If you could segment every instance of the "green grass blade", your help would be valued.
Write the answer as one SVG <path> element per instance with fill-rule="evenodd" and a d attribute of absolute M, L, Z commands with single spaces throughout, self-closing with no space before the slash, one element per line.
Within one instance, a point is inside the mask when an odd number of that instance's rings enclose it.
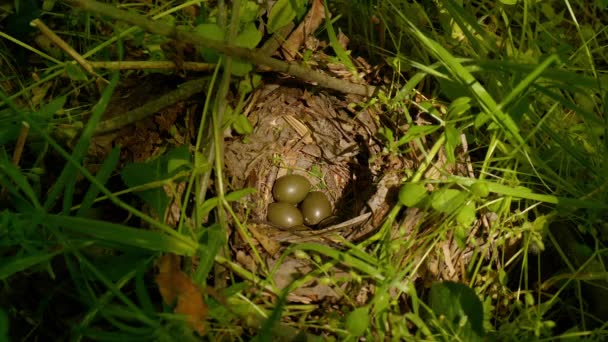
<path fill-rule="evenodd" d="M 58 251 L 37 254 L 33 255 L 26 256 L 20 255 L 13 257 L 4 258 L 0 259 L 0 279 L 3 280 L 9 277 L 14 274 L 28 269 L 42 263 L 49 261 L 54 257 L 59 254 L 63 253 L 63 250 L 56 250 Z"/>
<path fill-rule="evenodd" d="M 314 243 L 304 243 L 292 246 L 294 250 L 312 251 L 320 253 L 325 255 L 348 266 L 355 268 L 371 277 L 381 280 L 385 278 L 383 274 L 379 270 L 376 265 L 371 265 L 355 257 L 349 253 L 343 252 L 330 247 Z"/>
<path fill-rule="evenodd" d="M 467 186 L 471 186 L 473 183 L 480 182 L 488 186 L 490 192 L 506 196 L 510 196 L 518 198 L 538 201 L 546 203 L 563 205 L 572 208 L 579 208 L 602 209 L 608 208 L 608 203 L 586 200 L 569 198 L 551 195 L 542 194 L 535 192 L 530 188 L 523 186 L 512 186 L 490 182 L 476 180 L 472 178 L 468 178 L 455 176 L 451 176 L 449 179 L 455 183 Z"/>
<path fill-rule="evenodd" d="M 499 105 L 499 108 L 504 109 L 512 102 L 516 99 L 527 89 L 531 87 L 535 80 L 539 78 L 544 71 L 550 67 L 550 65 L 558 61 L 559 59 L 557 55 L 551 55 L 540 64 L 519 83 L 502 101 Z"/>
<path fill-rule="evenodd" d="M 496 51 L 494 40 L 479 24 L 475 18 L 464 10 L 461 5 L 460 5 L 453 0 L 442 1 L 446 9 L 451 15 L 453 19 L 458 25 L 467 38 L 467 39 L 472 45 L 474 49 L 478 54 L 485 55 L 490 51 Z M 479 35 L 478 39 L 475 35 Z"/>
<path fill-rule="evenodd" d="M 454 79 L 456 81 L 469 90 L 482 108 L 486 115 L 492 118 L 508 135 L 512 142 L 516 146 L 525 146 L 525 143 L 521 135 L 518 127 L 510 116 L 504 113 L 493 98 L 475 77 L 446 49 L 438 43 L 424 34 L 406 17 L 402 13 L 397 11 L 400 19 L 409 27 L 411 32 L 427 49 L 432 55 L 444 64 Z"/>
<path fill-rule="evenodd" d="M 111 175 L 119 160 L 120 156 L 120 148 L 113 148 L 104 161 L 100 168 L 95 177 L 100 184 L 105 184 Z M 91 207 L 95 199 L 101 191 L 93 184 L 91 184 L 84 197 L 76 214 L 76 216 L 83 216 Z"/>
<path fill-rule="evenodd" d="M 327 31 L 330 43 L 330 45 L 336 54 L 338 58 L 351 73 L 356 76 L 358 75 L 356 68 L 350 59 L 349 55 L 342 46 L 339 42 L 331 21 L 330 14 L 326 4 L 324 5 L 325 15 L 325 28 Z"/>
<path fill-rule="evenodd" d="M 110 100 L 110 98 L 119 80 L 119 72 L 113 74 L 109 84 L 105 88 L 99 101 L 93 108 L 91 116 L 83 130 L 81 135 L 72 153 L 72 159 L 77 162 L 80 163 L 88 151 L 89 144 L 92 137 Z M 75 167 L 68 162 L 53 187 L 44 205 L 45 210 L 49 210 L 54 204 L 56 197 L 65 185 L 65 190 L 63 198 L 63 213 L 68 214 L 73 202 L 73 196 L 75 188 L 78 171 Z"/>
<path fill-rule="evenodd" d="M 160 232 L 134 228 L 128 226 L 85 218 L 56 215 L 46 215 L 44 219 L 45 223 L 57 226 L 75 232 L 103 240 L 158 252 L 163 252 L 174 253 L 180 255 L 194 255 L 198 247 L 196 242 L 184 236 L 180 239 Z"/>
<path fill-rule="evenodd" d="M 23 174 L 19 168 L 14 165 L 6 158 L 0 158 L 0 185 L 7 189 L 15 195 L 21 197 L 20 193 L 22 193 L 26 196 L 28 201 L 35 207 L 40 207 L 36 193 L 29 183 L 27 179 Z M 11 179 L 15 186 L 8 180 Z"/>
<path fill-rule="evenodd" d="M 198 265 L 193 276 L 193 280 L 197 283 L 204 283 L 214 265 L 215 257 L 226 244 L 226 234 L 224 229 L 218 224 L 215 224 L 204 230 L 201 240 L 201 247 L 198 254 L 199 260 Z"/>
<path fill-rule="evenodd" d="M 31 127 L 39 134 L 64 158 L 70 163 L 104 194 L 115 204 L 121 208 L 126 210 L 133 214 L 152 226 L 161 230 L 179 240 L 185 241 L 186 244 L 193 242 L 165 224 L 154 219 L 142 212 L 126 204 L 97 181 L 97 179 L 85 168 L 79 163 L 64 149 L 41 127 L 34 122 L 31 122 Z M 29 120 L 16 106 L 15 103 L 8 98 L 4 92 L 0 90 L 0 98 L 16 113 L 22 116 L 23 120 Z"/>

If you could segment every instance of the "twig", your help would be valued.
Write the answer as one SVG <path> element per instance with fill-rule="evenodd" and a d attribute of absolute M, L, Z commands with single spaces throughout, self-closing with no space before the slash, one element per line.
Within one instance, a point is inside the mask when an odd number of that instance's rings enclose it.
<path fill-rule="evenodd" d="M 57 35 L 47 26 L 39 19 L 35 19 L 29 24 L 37 28 L 56 45 L 64 51 L 71 57 L 86 71 L 90 74 L 96 77 L 101 78 L 93 69 L 89 63 L 76 51 L 66 42 L 61 38 Z"/>
<path fill-rule="evenodd" d="M 260 52 L 268 56 L 270 56 L 285 42 L 286 38 L 292 31 L 295 26 L 294 22 L 291 22 L 277 31 L 264 43 L 260 49 Z"/>
<path fill-rule="evenodd" d="M 144 16 L 120 10 L 112 6 L 92 0 L 63 0 L 68 3 L 86 10 L 140 27 L 146 31 L 151 33 L 169 37 L 178 40 L 209 48 L 229 56 L 246 60 L 258 65 L 264 65 L 277 72 L 282 72 L 308 82 L 315 83 L 323 87 L 346 93 L 368 96 L 372 96 L 377 89 L 373 86 L 353 83 L 329 76 L 319 71 L 297 64 L 292 64 L 269 57 L 257 49 L 250 49 L 238 47 L 221 41 L 208 39 L 197 33 L 188 31 L 159 21 L 153 21 Z"/>
<path fill-rule="evenodd" d="M 89 65 L 94 68 L 99 68 L 115 70 L 126 70 L 135 69 L 139 70 L 146 69 L 177 69 L 178 67 L 174 62 L 170 61 L 89 61 Z M 216 64 L 193 62 L 183 62 L 180 67 L 180 69 L 195 71 L 209 71 L 214 69 Z"/>
<path fill-rule="evenodd" d="M 13 154 L 12 161 L 13 165 L 18 166 L 20 162 L 24 147 L 29 131 L 30 126 L 27 122 L 23 121 L 22 124 L 21 128 L 20 133 L 16 142 L 15 147 Z"/>
<path fill-rule="evenodd" d="M 42 51 L 35 48 L 9 35 L 4 32 L 0 31 L 0 38 L 3 38 L 17 45 L 38 55 L 56 64 L 62 64 L 63 62 L 47 54 Z M 10 97 L 13 98 L 14 95 Z"/>
<path fill-rule="evenodd" d="M 95 134 L 101 134 L 116 130 L 136 121 L 140 120 L 159 111 L 160 110 L 170 105 L 187 99 L 194 94 L 203 91 L 207 86 L 206 80 L 200 79 L 196 79 L 184 83 L 177 89 L 149 102 L 136 109 L 111 119 L 100 122 L 95 130 Z"/>
<path fill-rule="evenodd" d="M 312 35 L 317 28 L 318 28 L 325 18 L 326 13 L 325 12 L 323 3 L 319 0 L 314 0 L 310 9 L 303 20 L 298 26 L 290 35 L 288 39 L 282 44 L 281 49 L 287 61 L 292 61 L 296 59 L 298 51 L 309 35 Z"/>

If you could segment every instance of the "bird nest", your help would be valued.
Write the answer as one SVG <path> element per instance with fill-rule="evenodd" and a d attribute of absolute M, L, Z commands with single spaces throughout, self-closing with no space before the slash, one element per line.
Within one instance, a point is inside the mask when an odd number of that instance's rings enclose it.
<path fill-rule="evenodd" d="M 378 127 L 378 116 L 371 110 L 354 110 L 352 104 L 363 99 L 353 98 L 341 98 L 325 93 L 313 93 L 303 89 L 277 85 L 269 85 L 259 90 L 249 107 L 248 118 L 255 130 L 244 139 L 236 138 L 227 142 L 225 152 L 226 169 L 231 185 L 236 189 L 249 187 L 257 190 L 245 205 L 240 204 L 237 210 L 241 218 L 247 221 L 250 230 L 280 242 L 311 241 L 324 241 L 330 235 L 337 234 L 352 241 L 360 238 L 371 232 L 375 223 L 381 221 L 387 210 L 371 211 L 368 202 L 378 196 L 377 182 L 382 166 L 369 159 L 382 151 L 375 137 Z M 273 202 L 272 189 L 275 179 L 287 174 L 303 175 L 311 182 L 312 189 L 324 192 L 333 206 L 333 216 L 321 226 L 305 230 L 284 230 L 269 223 L 266 218 L 268 205 Z M 386 200 L 387 193 L 379 194 Z M 383 201 L 388 206 L 391 201 Z"/>
<path fill-rule="evenodd" d="M 295 278 L 312 272 L 315 267 L 306 259 L 280 256 L 280 252 L 288 243 L 309 242 L 331 244 L 331 248 L 340 248 L 344 242 L 358 242 L 376 233 L 398 200 L 398 191 L 405 175 L 404 170 L 415 169 L 424 157 L 413 154 L 386 153 L 383 142 L 377 139 L 379 127 L 390 125 L 396 131 L 408 129 L 397 125 L 394 119 L 383 121 L 373 106 L 358 106 L 364 99 L 353 97 L 339 97 L 333 94 L 274 84 L 258 89 L 248 107 L 247 116 L 254 129 L 247 137 L 234 137 L 226 140 L 225 153 L 226 172 L 232 189 L 252 188 L 257 191 L 243 201 L 235 202 L 235 211 L 239 220 L 246 223 L 247 230 L 255 239 L 248 238 L 242 230 L 237 230 L 232 243 L 238 261 L 251 271 L 259 270 L 260 262 L 266 263 L 261 268 L 275 270 L 270 275 L 279 288 L 284 288 Z M 267 219 L 267 206 L 273 202 L 272 188 L 277 178 L 288 174 L 302 175 L 310 181 L 313 190 L 325 192 L 333 207 L 333 216 L 321 226 L 300 230 L 289 230 L 274 226 Z M 482 245 L 485 239 L 477 223 L 470 235 L 471 245 L 460 249 L 449 236 L 436 251 L 424 257 L 425 261 L 412 280 L 421 277 L 424 282 L 439 279 L 460 279 L 459 270 L 471 260 L 471 247 Z M 390 232 L 392 239 L 417 239 L 428 233 L 437 218 L 428 220 L 424 213 L 415 208 L 409 208 L 400 214 Z M 311 302 L 323 299 L 340 297 L 333 288 L 312 281 L 290 293 L 288 300 L 303 302 Z M 437 158 L 434 165 L 425 172 L 424 179 L 441 179 L 440 169 L 453 174 L 467 174 L 466 164 L 460 161 L 450 168 L 442 151 Z M 249 251 L 251 247 L 268 252 L 264 260 L 251 256 L 260 254 Z M 336 276 L 349 278 L 348 272 L 335 267 L 331 272 Z M 413 249 L 403 250 L 403 260 L 422 257 L 409 255 Z M 417 124 L 424 125 L 423 118 L 417 117 Z"/>

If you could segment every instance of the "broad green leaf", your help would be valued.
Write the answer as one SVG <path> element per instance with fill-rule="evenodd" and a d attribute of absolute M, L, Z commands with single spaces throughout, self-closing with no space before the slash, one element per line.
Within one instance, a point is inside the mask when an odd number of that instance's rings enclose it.
<path fill-rule="evenodd" d="M 503 286 L 507 286 L 508 282 L 508 275 L 504 268 L 499 268 L 498 271 L 498 276 L 499 284 L 501 284 Z"/>
<path fill-rule="evenodd" d="M 460 97 L 451 102 L 448 108 L 447 118 L 452 119 L 458 118 L 469 111 L 471 107 L 471 97 Z"/>
<path fill-rule="evenodd" d="M 490 192 L 487 184 L 483 182 L 474 182 L 470 187 L 470 191 L 476 196 L 480 198 L 484 198 L 488 196 Z"/>
<path fill-rule="evenodd" d="M 369 308 L 367 306 L 363 307 L 357 308 L 348 314 L 346 318 L 345 329 L 352 335 L 356 337 L 363 335 L 369 327 L 370 320 L 369 315 Z"/>
<path fill-rule="evenodd" d="M 442 95 L 443 95 L 449 99 L 455 100 L 455 99 L 469 96 L 470 94 L 465 87 L 461 86 L 461 84 L 455 81 L 450 77 L 446 78 L 436 78 L 439 84 L 439 88 Z M 439 68 L 439 72 L 445 73 L 446 71 L 444 67 Z"/>
<path fill-rule="evenodd" d="M 196 26 L 194 29 L 195 32 L 200 34 L 206 38 L 212 40 L 223 41 L 225 37 L 225 33 L 219 25 L 215 23 L 204 23 Z M 220 55 L 217 51 L 207 48 L 202 47 L 200 53 L 204 60 L 211 63 L 215 63 L 219 61 Z"/>
<path fill-rule="evenodd" d="M 44 118 L 48 120 L 52 119 L 54 115 L 62 109 L 63 109 L 67 98 L 66 96 L 59 96 L 54 98 L 48 103 L 43 106 L 38 110 L 37 117 Z"/>
<path fill-rule="evenodd" d="M 433 193 L 431 197 L 431 206 L 436 210 L 440 212 L 450 214 L 461 206 L 464 202 L 466 198 L 466 194 L 459 190 L 455 189 L 443 188 Z"/>
<path fill-rule="evenodd" d="M 197 25 L 194 29 L 194 31 L 200 34 L 206 38 L 212 40 L 223 41 L 225 37 L 224 31 L 222 29 L 217 23 L 204 23 Z"/>
<path fill-rule="evenodd" d="M 466 341 L 482 341 L 485 332 L 483 326 L 483 305 L 475 293 L 472 289 L 463 284 L 452 282 L 440 282 L 432 285 L 429 298 L 429 304 L 436 317 L 446 317 L 438 323 L 448 325 L 447 331 L 457 332 L 461 340 Z"/>
<path fill-rule="evenodd" d="M 242 23 L 250 23 L 256 20 L 258 16 L 259 10 L 259 5 L 255 2 L 257 1 L 247 0 L 244 5 L 241 6 L 239 20 Z"/>
<path fill-rule="evenodd" d="M 458 247 L 462 249 L 466 248 L 467 244 L 466 242 L 470 231 L 469 227 L 466 227 L 462 225 L 456 225 L 456 226 L 453 231 L 454 240 L 456 241 Z"/>
<path fill-rule="evenodd" d="M 162 158 L 167 160 L 167 174 L 172 176 L 183 170 L 190 168 L 192 166 L 191 161 L 191 154 L 189 148 L 185 145 L 184 145 L 171 150 Z"/>
<path fill-rule="evenodd" d="M 382 314 L 388 310 L 391 304 L 392 299 L 390 295 L 389 285 L 385 285 L 379 288 L 375 295 L 373 301 L 373 308 L 374 312 L 373 315 Z"/>
<path fill-rule="evenodd" d="M 409 128 L 405 135 L 398 140 L 397 145 L 398 146 L 408 143 L 413 140 L 423 137 L 432 133 L 439 129 L 442 126 L 436 125 L 426 125 L 422 126 L 413 126 Z"/>
<path fill-rule="evenodd" d="M 244 197 L 248 195 L 256 192 L 256 189 L 252 188 L 243 189 L 231 192 L 225 195 L 225 200 L 229 202 L 233 201 L 237 201 Z M 203 203 L 199 209 L 200 211 L 200 216 L 204 217 L 220 203 L 218 197 L 214 197 L 208 199 Z"/>
<path fill-rule="evenodd" d="M 420 203 L 427 197 L 427 190 L 424 184 L 420 183 L 416 183 L 408 182 L 403 185 L 400 190 L 398 195 L 400 203 L 408 207 L 414 207 Z"/>
<path fill-rule="evenodd" d="M 56 2 L 55 0 L 44 0 L 42 3 L 42 10 L 46 12 L 50 12 L 52 11 L 54 6 Z"/>
<path fill-rule="evenodd" d="M 236 59 L 234 59 L 232 63 L 231 74 L 235 76 L 242 77 L 246 75 L 252 71 L 253 67 L 252 63 L 251 63 Z"/>
<path fill-rule="evenodd" d="M 251 124 L 248 120 L 246 116 L 242 114 L 238 115 L 237 115 L 232 125 L 238 134 L 244 135 L 252 133 L 253 129 L 252 125 Z"/>
<path fill-rule="evenodd" d="M 269 14 L 267 25 L 267 29 L 270 34 L 274 33 L 279 29 L 291 22 L 296 16 L 298 10 L 293 6 L 296 5 L 297 7 L 297 1 L 291 0 L 279 0 L 276 1 Z"/>
<path fill-rule="evenodd" d="M 225 198 L 227 202 L 237 201 L 243 198 L 244 197 L 254 193 L 257 191 L 255 188 L 245 188 L 243 189 L 237 190 L 226 194 Z"/>
<path fill-rule="evenodd" d="M 87 75 L 82 68 L 78 65 L 71 63 L 67 63 L 65 66 L 65 71 L 69 78 L 73 81 L 86 81 L 87 79 Z"/>
<path fill-rule="evenodd" d="M 457 214 L 456 219 L 456 220 L 461 226 L 468 227 L 474 222 L 476 218 L 475 211 L 475 206 L 474 202 L 471 202 L 460 208 Z"/>
<path fill-rule="evenodd" d="M 248 48 L 255 48 L 262 39 L 262 34 L 253 23 L 249 23 L 243 27 L 243 29 L 237 36 L 234 43 L 238 46 Z M 236 76 L 245 76 L 253 70 L 253 65 L 247 61 L 236 59 L 234 59 L 232 65 L 231 73 Z"/>
<path fill-rule="evenodd" d="M 390 143 L 394 142 L 394 135 L 392 130 L 388 127 L 380 127 L 378 130 L 378 134 L 383 137 L 386 141 Z"/>
<path fill-rule="evenodd" d="M 135 163 L 127 165 L 121 172 L 121 176 L 126 185 L 133 187 L 169 179 L 181 171 L 186 169 L 191 166 L 191 155 L 187 146 L 181 146 L 170 151 L 166 154 L 154 160 L 142 163 Z M 169 203 L 169 199 L 164 190 L 160 185 L 158 187 L 137 192 L 137 195 L 149 205 L 158 215 L 163 216 L 166 208 Z"/>
<path fill-rule="evenodd" d="M 248 94 L 256 88 L 261 84 L 261 76 L 258 74 L 253 74 L 249 75 L 248 73 L 239 83 L 238 89 L 239 93 L 244 95 Z"/>
<path fill-rule="evenodd" d="M 244 26 L 241 32 L 236 37 L 234 42 L 237 46 L 251 49 L 256 47 L 262 39 L 262 34 L 254 24 L 251 23 Z"/>

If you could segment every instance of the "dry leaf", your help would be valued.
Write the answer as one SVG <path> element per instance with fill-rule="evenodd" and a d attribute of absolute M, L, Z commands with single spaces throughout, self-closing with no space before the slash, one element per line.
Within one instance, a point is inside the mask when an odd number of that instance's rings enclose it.
<path fill-rule="evenodd" d="M 280 243 L 274 240 L 272 232 L 277 230 L 275 229 L 273 230 L 266 225 L 259 224 L 255 224 L 251 223 L 248 227 L 250 231 L 254 237 L 270 255 L 274 256 L 278 252 L 280 248 Z"/>
<path fill-rule="evenodd" d="M 286 289 L 293 281 L 313 271 L 314 267 L 311 261 L 307 260 L 291 258 L 286 258 L 277 268 L 275 260 L 268 260 L 268 269 L 276 269 L 272 276 L 278 289 Z M 328 301 L 340 298 L 342 291 L 338 291 L 332 286 L 323 284 L 315 280 L 313 280 L 291 291 L 287 297 L 288 301 L 293 302 L 303 303 L 307 304 L 324 300 Z M 350 278 L 349 274 L 334 267 L 331 272 L 334 279 L 341 278 L 345 279 Z"/>
<path fill-rule="evenodd" d="M 202 293 L 198 286 L 180 269 L 180 260 L 179 256 L 172 254 L 167 254 L 162 256 L 158 263 L 159 273 L 156 277 L 156 282 L 164 302 L 169 305 L 176 303 L 174 310 L 175 313 L 185 315 L 187 322 L 199 335 L 204 336 L 205 332 L 205 327 L 204 323 L 207 316 L 207 307 L 203 299 Z"/>
<path fill-rule="evenodd" d="M 304 19 L 283 44 L 281 48 L 285 58 L 288 61 L 293 61 L 297 55 L 299 49 L 305 41 L 308 36 L 313 34 L 315 30 L 319 27 L 325 17 L 324 5 L 321 0 L 314 0 L 311 8 Z"/>

